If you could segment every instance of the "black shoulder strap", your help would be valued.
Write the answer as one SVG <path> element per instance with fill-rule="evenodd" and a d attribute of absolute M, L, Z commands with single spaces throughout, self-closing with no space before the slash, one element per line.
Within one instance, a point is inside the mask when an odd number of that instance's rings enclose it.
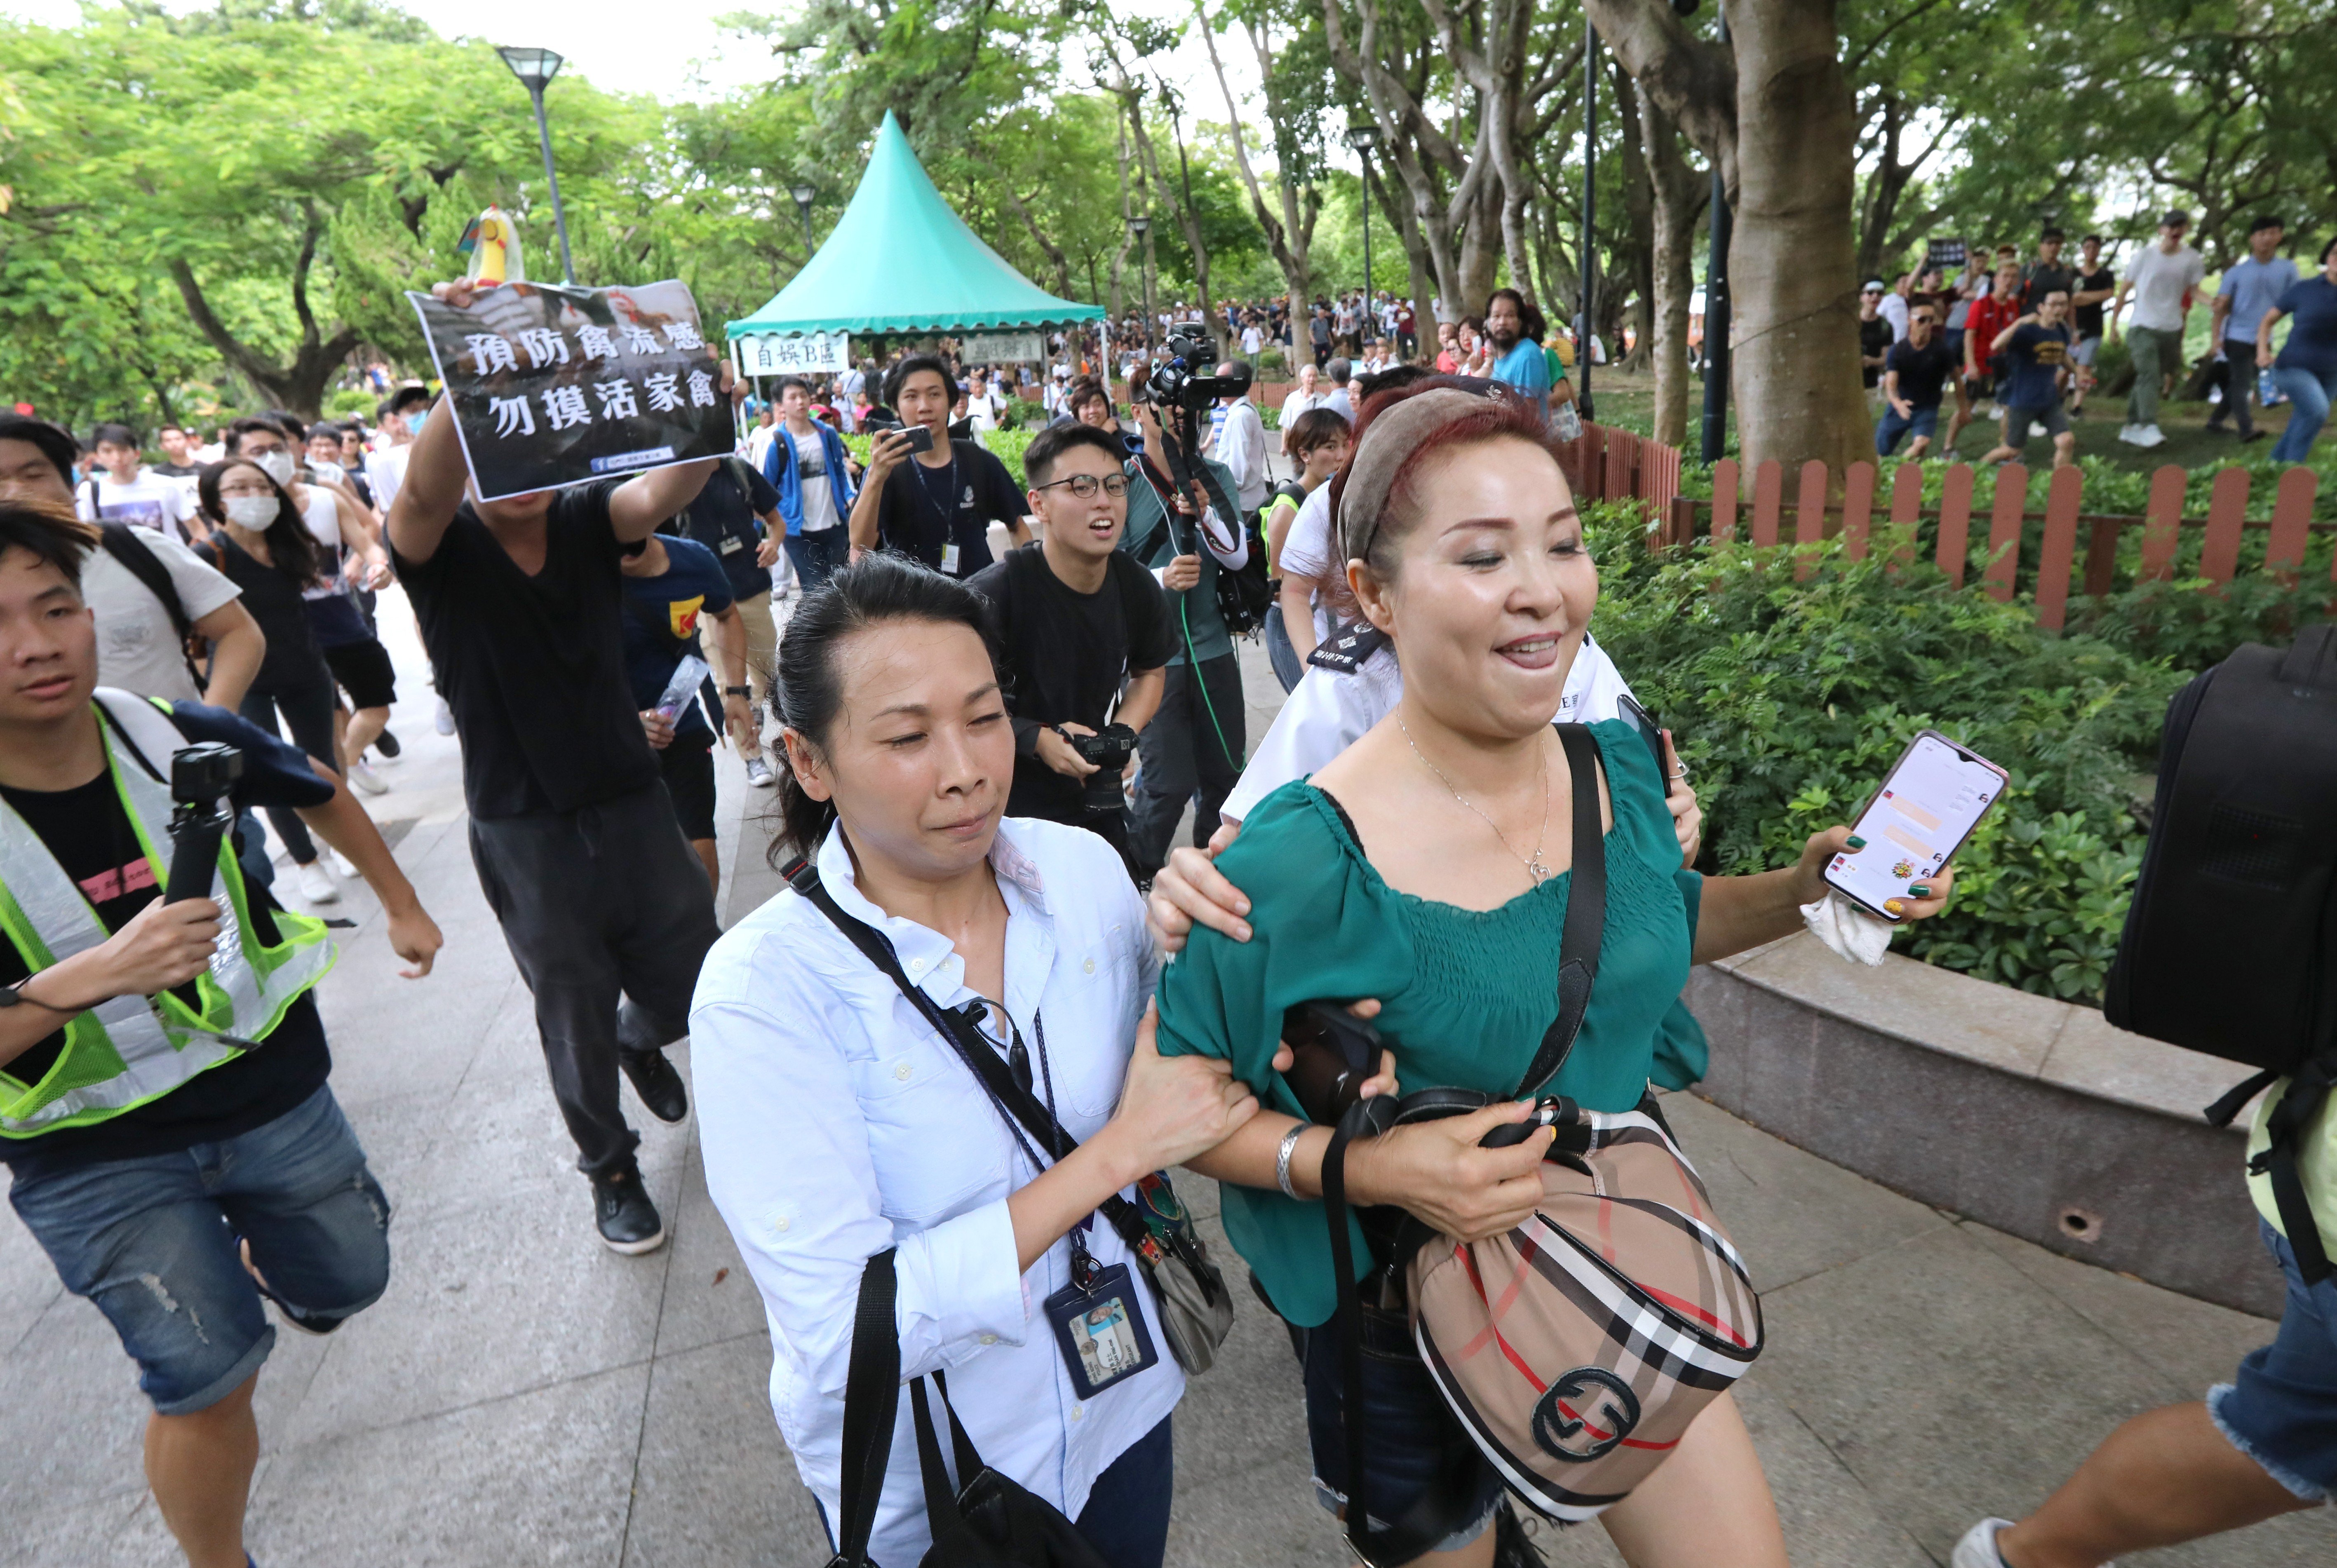
<path fill-rule="evenodd" d="M 129 523 L 107 522 L 100 525 L 102 547 L 161 603 L 181 642 L 192 635 L 192 625 L 167 570 Z"/>
<path fill-rule="evenodd" d="M 898 1406 L 900 1356 L 895 1305 L 896 1293 L 895 1253 L 890 1247 L 867 1260 L 860 1284 L 847 1375 L 842 1437 L 839 1516 L 836 1522 L 836 1552 L 828 1568 L 868 1568 L 867 1549 L 883 1489 Z"/>
<path fill-rule="evenodd" d="M 888 979 L 975 1076 L 1035 1164 L 1040 1158 L 1028 1139 L 1035 1139 L 1052 1163 L 1067 1156 L 1079 1146 L 1038 1098 L 1016 1082 L 1010 1069 L 965 1014 L 943 1008 L 904 974 L 887 937 L 842 909 L 823 884 L 816 865 L 806 856 L 783 868 L 782 874 L 797 893 L 809 901 Z M 1132 1252 L 1139 1250 L 1149 1232 L 1132 1203 L 1115 1193 L 1099 1207 Z"/>
<path fill-rule="evenodd" d="M 1583 725 L 1570 724 L 1556 726 L 1571 774 L 1573 862 L 1561 946 L 1558 987 L 1559 1010 L 1517 1091 L 1521 1096 L 1535 1094 L 1557 1074 L 1569 1054 L 1579 1029 L 1595 981 L 1603 931 L 1607 884 L 1596 740 Z"/>

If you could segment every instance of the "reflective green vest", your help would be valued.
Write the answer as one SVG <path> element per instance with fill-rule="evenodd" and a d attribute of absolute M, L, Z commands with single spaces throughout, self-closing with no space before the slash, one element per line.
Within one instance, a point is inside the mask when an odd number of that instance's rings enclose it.
<path fill-rule="evenodd" d="M 282 941 L 270 947 L 252 930 L 247 891 L 230 837 L 220 849 L 222 930 L 209 969 L 195 982 L 200 1006 L 191 1008 L 174 994 L 118 997 L 71 1018 L 56 1061 L 36 1085 L 0 1069 L 0 1137 L 26 1138 L 64 1127 L 97 1124 L 168 1094 L 203 1070 L 233 1058 L 276 1029 L 288 1006 L 328 971 L 336 957 L 321 920 L 285 911 L 273 914 Z M 110 936 L 79 888 L 23 818 L 0 800 L 0 927 L 33 974 L 104 942 Z M 171 755 L 188 744 L 161 703 L 103 687 L 94 695 L 112 780 L 151 867 L 166 875 L 172 799 L 165 782 Z"/>

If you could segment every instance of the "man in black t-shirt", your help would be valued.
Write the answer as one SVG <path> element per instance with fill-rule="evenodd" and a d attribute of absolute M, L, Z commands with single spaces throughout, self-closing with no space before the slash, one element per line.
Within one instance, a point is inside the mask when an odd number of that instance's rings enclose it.
<path fill-rule="evenodd" d="M 2082 416 L 2083 402 L 2095 379 L 2092 369 L 2105 332 L 2104 305 L 2117 294 L 2116 272 L 2101 262 L 2102 238 L 2097 234 L 2082 238 L 2080 262 L 2076 270 L 2071 298 L 2071 322 L 2076 339 L 2072 351 L 2074 393 L 2068 409 L 2072 417 Z"/>
<path fill-rule="evenodd" d="M 0 932 L 0 1160 L 11 1167 L 10 1203 L 48 1254 L 64 1288 L 97 1305 L 115 1329 L 153 1407 L 145 1436 L 146 1472 L 162 1520 L 193 1563 L 243 1562 L 242 1515 L 259 1443 L 251 1397 L 276 1338 L 266 1303 L 290 1327 L 326 1334 L 379 1298 L 388 1282 L 388 1204 L 327 1083 L 331 1061 L 313 994 L 331 951 L 321 924 L 282 911 L 226 856 L 214 872 L 213 896 L 165 904 L 172 758 L 189 745 L 229 747 L 240 763 L 229 803 L 292 807 L 356 864 L 384 901 L 390 946 L 426 974 L 442 940 L 368 816 L 326 766 L 227 711 L 190 701 L 167 708 L 115 688 L 98 695 L 96 626 L 78 586 L 98 533 L 63 512 L 0 502 L 0 871 L 12 916 Z M 240 896 L 245 920 L 222 920 Z"/>
<path fill-rule="evenodd" d="M 1097 735 L 1115 722 L 1140 734 L 1160 706 L 1167 663 L 1178 647 L 1161 589 L 1150 572 L 1118 547 L 1126 524 L 1128 478 L 1123 448 L 1112 434 L 1085 424 L 1052 425 L 1035 436 L 1024 454 L 1031 507 L 1041 522 L 1041 539 L 978 574 L 970 584 L 995 605 L 1018 753 L 1007 813 L 1088 827 L 1111 841 L 1134 871 L 1124 809 L 1096 813 L 1084 807 L 1085 781 L 1100 770 L 1079 755 L 1071 736 Z"/>
<path fill-rule="evenodd" d="M 532 995 L 552 1088 L 593 1188 L 599 1233 L 613 1251 L 638 1255 L 664 1243 L 663 1222 L 643 1189 L 617 1086 L 620 1069 L 659 1119 L 677 1123 L 687 1114 L 687 1093 L 661 1047 L 682 1037 L 699 969 L 718 932 L 705 872 L 683 836 L 631 696 L 622 643 L 621 544 L 644 538 L 695 500 L 717 460 L 705 459 L 611 481 L 476 504 L 464 502 L 467 472 L 452 411 L 441 403 L 416 438 L 386 526 L 393 563 L 408 593 L 461 743 L 472 853 L 483 889 Z M 474 287 L 455 282 L 433 291 L 459 308 L 471 303 Z"/>
<path fill-rule="evenodd" d="M 1878 456 L 1891 456 L 1901 439 L 1912 431 L 1913 438 L 1907 453 L 1908 461 L 1921 461 L 1928 452 L 1935 432 L 1946 381 L 1957 367 L 1957 361 L 1941 338 L 1938 307 L 1928 302 L 1911 307 L 1909 336 L 1886 351 L 1882 383 L 1887 406 L 1875 429 L 1875 446 Z"/>
<path fill-rule="evenodd" d="M 992 521 L 1002 522 L 1018 546 L 1030 541 L 1022 493 L 998 458 L 974 443 L 951 439 L 947 426 L 957 390 L 941 359 L 915 355 L 897 363 L 885 380 L 885 401 L 898 412 L 904 426 L 875 436 L 867 471 L 848 523 L 853 548 L 898 550 L 953 578 L 968 579 L 992 563 L 987 530 Z M 911 431 L 929 432 L 931 448 L 913 453 Z"/>
<path fill-rule="evenodd" d="M 1886 353 L 1893 345 L 1895 335 L 1892 323 L 1881 315 L 1879 307 L 1888 290 L 1880 279 L 1868 281 L 1862 292 L 1859 318 L 1859 336 L 1863 385 L 1871 392 L 1878 386 Z"/>

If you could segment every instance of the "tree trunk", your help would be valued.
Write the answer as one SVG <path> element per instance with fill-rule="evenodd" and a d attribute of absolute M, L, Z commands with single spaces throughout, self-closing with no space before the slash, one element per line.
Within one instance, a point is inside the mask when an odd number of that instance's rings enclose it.
<path fill-rule="evenodd" d="M 1860 378 L 1853 219 L 1856 122 L 1853 102 L 1838 58 L 1835 0 L 1752 0 L 1735 8 L 1745 23 L 1736 34 L 1739 194 L 1729 263 L 1736 343 L 1733 365 L 1740 445 L 1748 463 L 1825 461 L 1837 477 L 1871 449 L 1872 428 Z"/>
<path fill-rule="evenodd" d="M 1415 317 L 1417 346 L 1431 363 L 1435 358 L 1437 330 L 1434 305 L 1437 290 L 1433 263 L 1408 188 L 1400 180 L 1374 177 L 1384 209 L 1389 213 L 1407 260 L 1409 288 Z"/>
<path fill-rule="evenodd" d="M 1248 156 L 1239 108 L 1215 46 L 1215 28 L 1204 10 L 1199 15 L 1201 34 L 1228 111 L 1228 132 L 1238 173 L 1251 200 L 1253 212 L 1281 272 L 1291 301 L 1305 301 L 1312 288 L 1311 242 L 1320 208 L 1319 196 L 1311 181 L 1303 185 L 1288 177 L 1288 170 L 1277 170 L 1278 219 L 1268 207 Z M 1257 59 L 1267 101 L 1268 122 L 1279 130 L 1283 106 L 1275 89 L 1273 44 L 1264 22 L 1252 21 L 1244 24 Z M 1277 134 L 1277 151 L 1283 144 Z"/>
<path fill-rule="evenodd" d="M 1501 230 L 1501 194 L 1498 179 L 1481 178 L 1464 209 L 1466 215 L 1460 232 L 1461 242 L 1456 283 L 1459 292 L 1458 310 L 1463 315 L 1482 313 L 1496 284 L 1499 266 L 1503 258 Z"/>
<path fill-rule="evenodd" d="M 1698 208 L 1708 199 L 1708 179 L 1691 167 L 1681 152 L 1677 123 L 1640 85 L 1636 92 L 1654 193 L 1650 353 L 1655 372 L 1654 434 L 1657 441 L 1678 447 L 1686 443 L 1691 375 L 1687 343 L 1693 277 L 1693 248 Z"/>
<path fill-rule="evenodd" d="M 1618 62 L 1612 73 L 1611 97 L 1621 131 L 1620 151 L 1624 169 L 1623 202 L 1628 241 L 1616 250 L 1609 270 L 1612 277 L 1629 283 L 1628 312 L 1623 300 L 1609 299 L 1609 316 L 1619 326 L 1627 317 L 1635 330 L 1635 347 L 1624 354 L 1618 331 L 1608 340 L 1618 368 L 1637 372 L 1644 370 L 1651 351 L 1655 255 L 1655 190 L 1648 147 L 1650 133 L 1644 128 L 1634 83 Z"/>
<path fill-rule="evenodd" d="M 1854 215 L 1857 116 L 1839 59 L 1836 0 L 1736 0 L 1729 7 L 1734 58 L 1689 34 L 1666 0 L 1583 0 L 1604 38 L 1648 92 L 1720 167 L 1737 200 L 1730 261 L 1734 390 L 1741 450 L 1747 463 L 1825 461 L 1837 474 L 1870 450 L 1872 431 L 1858 370 Z"/>

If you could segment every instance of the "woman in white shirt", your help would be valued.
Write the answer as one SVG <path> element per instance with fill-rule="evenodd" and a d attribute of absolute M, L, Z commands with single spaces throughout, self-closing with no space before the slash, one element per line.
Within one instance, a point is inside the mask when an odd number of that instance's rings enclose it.
<path fill-rule="evenodd" d="M 789 624 L 775 681 L 789 767 L 780 785 L 787 841 L 810 853 L 835 903 L 888 937 L 904 971 L 940 1006 L 971 1013 L 1080 1146 L 1041 1172 L 970 1069 L 895 985 L 804 897 L 787 890 L 722 937 L 702 968 L 690 1022 L 707 1183 L 764 1298 L 775 1354 L 769 1390 L 780 1431 L 832 1528 L 837 1517 L 844 1398 L 859 1279 L 870 1256 L 895 1248 L 902 1377 L 947 1370 L 950 1399 L 986 1464 L 1063 1511 L 1115 1568 L 1158 1568 L 1164 1553 L 1171 1475 L 1168 1419 L 1184 1379 L 1169 1355 L 1082 1399 L 1044 1302 L 1071 1281 L 1074 1256 L 1143 1275 L 1097 1206 L 1141 1177 L 1210 1148 L 1257 1112 L 1257 1100 L 1222 1067 L 1156 1055 L 1149 1004 L 1158 972 L 1139 897 L 1110 846 L 1085 830 L 1002 815 L 1015 755 L 979 599 L 963 586 L 895 557 L 872 554 L 808 596 Z M 910 1416 L 904 1401 L 869 1554 L 884 1564 L 915 1563 L 929 1542 Z M 1134 1285 L 1156 1345 L 1165 1346 L 1157 1299 Z"/>

